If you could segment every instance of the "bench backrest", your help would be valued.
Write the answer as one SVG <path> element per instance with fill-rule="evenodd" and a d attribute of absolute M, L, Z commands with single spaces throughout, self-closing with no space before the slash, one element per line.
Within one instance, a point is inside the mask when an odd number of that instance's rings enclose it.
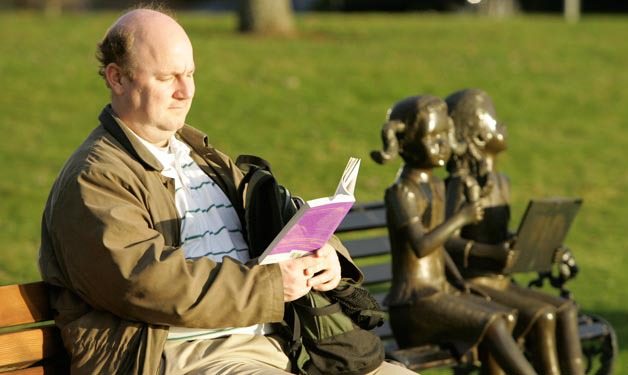
<path fill-rule="evenodd" d="M 67 361 L 58 330 L 52 321 L 52 313 L 49 306 L 47 289 L 43 281 L 25 284 L 0 286 L 0 373 L 28 375 L 43 374 L 49 375 L 70 373 L 67 369 Z"/>

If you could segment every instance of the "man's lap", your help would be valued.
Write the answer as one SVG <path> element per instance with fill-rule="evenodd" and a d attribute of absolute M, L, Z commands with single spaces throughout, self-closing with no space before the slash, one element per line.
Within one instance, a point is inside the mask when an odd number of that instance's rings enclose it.
<path fill-rule="evenodd" d="M 285 352 L 284 341 L 274 336 L 232 335 L 227 337 L 209 340 L 186 341 L 180 340 L 167 341 L 164 351 L 163 358 L 162 375 L 177 374 L 227 374 L 250 375 L 283 375 L 290 374 L 291 363 Z M 417 374 L 411 371 L 389 363 L 384 362 L 380 367 L 367 375 L 394 375 Z"/>

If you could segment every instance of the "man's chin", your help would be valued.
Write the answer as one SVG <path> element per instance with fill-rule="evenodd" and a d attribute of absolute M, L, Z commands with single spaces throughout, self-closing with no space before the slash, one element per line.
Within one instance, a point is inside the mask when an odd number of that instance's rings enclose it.
<path fill-rule="evenodd" d="M 162 123 L 161 126 L 158 126 L 158 129 L 163 132 L 168 133 L 174 133 L 181 129 L 185 124 L 186 123 L 178 121 L 176 122 L 172 122 L 165 124 Z"/>

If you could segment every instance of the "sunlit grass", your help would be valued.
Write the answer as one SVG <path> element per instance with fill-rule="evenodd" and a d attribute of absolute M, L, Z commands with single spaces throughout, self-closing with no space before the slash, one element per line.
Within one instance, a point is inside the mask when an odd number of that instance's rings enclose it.
<path fill-rule="evenodd" d="M 620 344 L 628 338 L 627 283 L 625 244 L 628 221 L 628 176 L 624 160 L 628 154 L 628 80 L 626 40 L 628 21 L 625 17 L 586 17 L 576 25 L 565 24 L 560 17 L 526 17 L 498 20 L 452 15 L 365 15 L 309 14 L 298 18 L 299 35 L 292 38 L 256 38 L 234 34 L 235 20 L 231 15 L 214 16 L 200 13 L 179 15 L 195 46 L 197 96 L 188 121 L 208 133 L 213 144 L 233 156 L 249 152 L 268 158 L 281 181 L 302 197 L 311 198 L 331 194 L 349 155 L 364 158 L 356 192 L 359 202 L 380 199 L 386 186 L 392 182 L 399 162 L 383 167 L 370 162 L 368 152 L 379 147 L 379 130 L 388 107 L 405 96 L 426 93 L 441 96 L 465 87 L 481 87 L 493 96 L 500 118 L 509 125 L 510 149 L 499 159 L 499 167 L 511 177 L 513 188 L 514 227 L 529 198 L 553 195 L 581 196 L 585 202 L 568 238 L 582 271 L 571 287 L 582 308 L 609 318 L 619 333 Z M 112 13 L 69 14 L 57 19 L 33 13 L 0 13 L 0 162 L 0 241 L 5 245 L 0 256 L 0 284 L 38 280 L 36 264 L 40 216 L 51 183 L 66 158 L 96 124 L 98 112 L 108 99 L 106 88 L 96 73 L 95 44 L 116 16 Z M 628 354 L 624 351 L 616 368 L 619 375 L 628 364 Z"/>

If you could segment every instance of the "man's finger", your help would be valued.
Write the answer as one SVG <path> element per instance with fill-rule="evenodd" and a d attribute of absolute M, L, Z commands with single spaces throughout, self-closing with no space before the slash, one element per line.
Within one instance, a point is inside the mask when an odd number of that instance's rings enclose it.
<path fill-rule="evenodd" d="M 314 277 L 316 274 L 324 269 L 324 265 L 323 264 L 319 262 L 310 267 L 306 268 L 304 271 L 305 276 L 312 277 Z"/>
<path fill-rule="evenodd" d="M 336 251 L 335 250 L 329 243 L 325 243 L 322 247 L 315 252 L 316 256 L 319 257 L 325 257 L 329 255 L 332 251 Z"/>

